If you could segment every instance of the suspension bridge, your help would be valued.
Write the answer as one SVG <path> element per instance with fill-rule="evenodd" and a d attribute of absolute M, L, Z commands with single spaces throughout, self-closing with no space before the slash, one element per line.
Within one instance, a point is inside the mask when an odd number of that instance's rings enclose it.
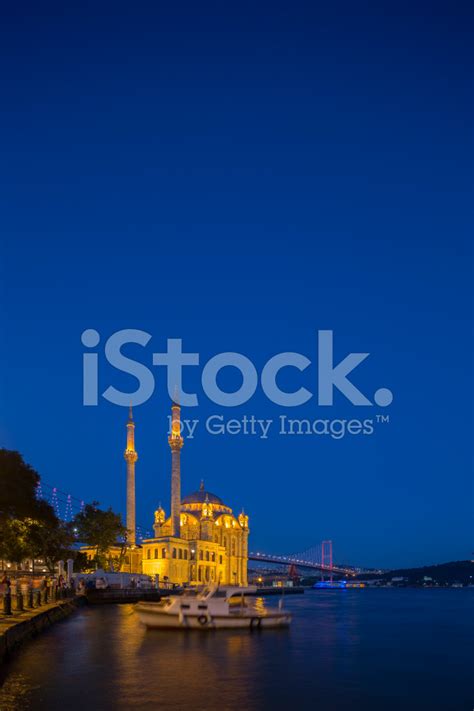
<path fill-rule="evenodd" d="M 269 554 L 264 552 L 248 552 L 248 558 L 249 560 L 286 566 L 291 569 L 301 568 L 305 569 L 316 570 L 330 575 L 335 574 L 340 574 L 346 576 L 356 575 L 357 571 L 353 567 L 337 565 L 333 563 L 332 540 L 325 540 L 320 544 L 312 547 L 301 553 L 286 555 Z"/>

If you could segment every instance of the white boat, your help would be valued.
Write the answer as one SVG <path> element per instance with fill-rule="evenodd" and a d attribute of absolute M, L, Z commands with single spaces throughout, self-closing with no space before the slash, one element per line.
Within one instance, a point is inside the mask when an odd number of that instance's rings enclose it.
<path fill-rule="evenodd" d="M 158 602 L 138 602 L 134 608 L 141 622 L 149 628 L 219 629 L 240 628 L 253 629 L 288 626 L 291 621 L 291 615 L 282 609 L 282 598 L 277 609 L 267 608 L 261 598 L 250 598 L 245 595 L 255 594 L 256 586 L 247 588 L 222 586 L 216 584 L 203 589 L 185 590 L 183 594 L 166 597 Z"/>

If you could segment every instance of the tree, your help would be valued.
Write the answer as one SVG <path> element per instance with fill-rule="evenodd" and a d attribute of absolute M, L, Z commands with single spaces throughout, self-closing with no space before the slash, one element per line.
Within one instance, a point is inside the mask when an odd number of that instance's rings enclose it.
<path fill-rule="evenodd" d="M 27 558 L 32 557 L 32 551 L 30 537 L 32 519 L 25 519 L 23 520 L 10 518 L 3 521 L 0 530 L 0 559 L 9 561 L 18 565 Z"/>
<path fill-rule="evenodd" d="M 96 549 L 96 563 L 98 567 L 105 567 L 108 557 L 109 549 L 115 546 L 119 545 L 123 548 L 123 544 L 118 542 L 120 538 L 124 539 L 126 535 L 126 528 L 122 523 L 120 515 L 113 512 L 111 508 L 104 510 L 98 508 L 98 502 L 92 502 L 91 504 L 87 504 L 81 512 L 74 517 L 73 525 L 77 532 L 77 537 L 85 544 Z"/>
<path fill-rule="evenodd" d="M 93 572 L 95 566 L 84 551 L 74 551 L 73 555 L 74 563 L 74 572 Z"/>
<path fill-rule="evenodd" d="M 20 452 L 0 449 L 0 521 L 10 518 L 22 519 L 36 515 L 38 502 L 36 494 L 36 490 L 40 479 L 38 473 L 29 465 L 25 463 Z"/>
<path fill-rule="evenodd" d="M 61 560 L 67 559 L 70 555 L 71 548 L 74 542 L 74 535 L 71 524 L 56 519 L 55 523 L 42 521 L 34 521 L 30 528 L 29 538 L 31 553 L 33 558 L 42 558 L 44 561 L 50 573 L 54 573 L 56 564 Z"/>
<path fill-rule="evenodd" d="M 55 558 L 60 539 L 64 545 L 70 540 L 62 529 L 62 524 L 56 516 L 53 509 L 47 502 L 37 499 L 37 488 L 40 478 L 37 472 L 24 461 L 20 453 L 0 448 L 0 558 L 19 564 L 28 558 L 44 557 L 48 566 L 52 565 L 51 561 Z M 41 547 L 41 554 L 37 553 Z"/>

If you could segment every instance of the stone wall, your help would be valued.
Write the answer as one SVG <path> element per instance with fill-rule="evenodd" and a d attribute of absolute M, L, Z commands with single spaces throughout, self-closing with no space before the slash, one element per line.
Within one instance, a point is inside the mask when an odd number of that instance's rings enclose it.
<path fill-rule="evenodd" d="M 2 662 L 20 646 L 23 642 L 36 636 L 56 622 L 67 617 L 71 614 L 82 604 L 87 603 L 83 597 L 77 597 L 72 599 L 62 601 L 41 610 L 35 610 L 35 614 L 26 617 L 17 621 L 12 619 L 12 624 L 4 631 L 0 635 L 0 662 Z"/>

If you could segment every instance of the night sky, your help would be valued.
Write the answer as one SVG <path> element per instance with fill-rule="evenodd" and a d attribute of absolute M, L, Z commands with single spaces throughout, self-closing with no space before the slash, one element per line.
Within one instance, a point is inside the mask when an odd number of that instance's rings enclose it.
<path fill-rule="evenodd" d="M 183 350 L 200 353 L 201 366 L 184 370 L 184 388 L 199 395 L 199 406 L 182 414 L 201 421 L 199 433 L 185 444 L 182 456 L 182 494 L 199 488 L 200 479 L 238 512 L 243 505 L 250 518 L 250 549 L 290 553 L 333 539 L 335 561 L 364 565 L 397 566 L 470 558 L 470 503 L 472 415 L 470 197 L 472 173 L 471 21 L 467 3 L 112 3 L 46 3 L 3 6 L 0 28 L 1 82 L 1 310 L 0 445 L 19 450 L 47 482 L 76 497 L 125 511 L 125 409 L 100 399 L 98 408 L 82 406 L 82 331 L 91 327 L 100 332 L 100 392 L 112 385 L 133 393 L 138 382 L 107 365 L 102 348 L 109 335 L 122 328 L 143 329 L 153 336 L 147 348 L 130 344 L 123 352 L 151 367 L 152 353 L 166 350 L 166 338 L 183 338 Z M 228 409 L 208 401 L 199 383 L 202 367 L 214 354 L 233 350 L 249 356 L 259 371 L 270 357 L 282 351 L 299 351 L 313 362 L 307 370 L 282 372 L 282 388 L 317 390 L 317 330 L 333 329 L 336 363 L 352 352 L 371 353 L 350 378 L 371 399 L 380 386 L 392 389 L 394 400 L 390 407 L 353 407 L 338 393 L 332 407 L 318 407 L 316 394 L 305 406 L 289 409 L 270 403 L 260 388 L 248 404 Z M 170 463 L 166 418 L 170 406 L 164 368 L 153 367 L 156 389 L 148 403 L 135 408 L 137 450 L 137 520 L 146 529 L 160 500 L 169 512 Z M 203 429 L 207 416 L 278 418 L 374 418 L 379 412 L 391 418 L 370 436 L 249 436 L 213 436 Z M 222 388 L 237 389 L 241 379 L 231 371 L 222 372 Z"/>

